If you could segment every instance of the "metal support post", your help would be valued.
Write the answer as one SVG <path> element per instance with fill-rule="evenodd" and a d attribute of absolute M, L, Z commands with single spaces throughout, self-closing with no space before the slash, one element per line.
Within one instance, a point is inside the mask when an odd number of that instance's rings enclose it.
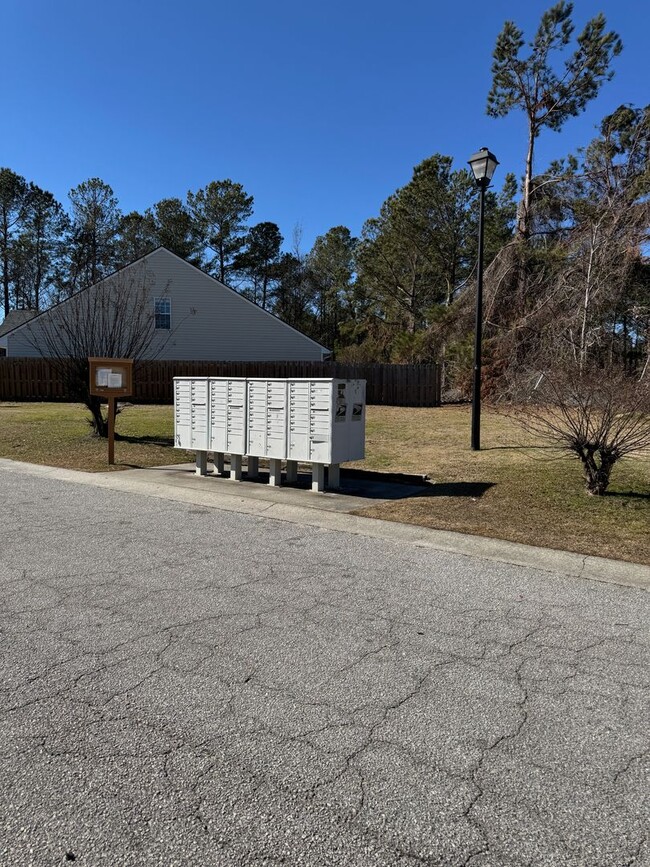
<path fill-rule="evenodd" d="M 311 488 L 313 492 L 324 492 L 324 471 L 325 469 L 324 464 L 314 463 L 312 465 L 312 484 Z"/>
<path fill-rule="evenodd" d="M 328 483 L 327 487 L 331 489 L 336 489 L 340 488 L 340 464 L 331 464 L 328 468 Z"/>
<path fill-rule="evenodd" d="M 231 480 L 240 481 L 242 480 L 242 455 L 236 455 L 230 454 L 230 472 L 229 477 Z"/>
<path fill-rule="evenodd" d="M 196 474 L 203 476 L 207 475 L 207 451 L 196 451 Z"/>
<path fill-rule="evenodd" d="M 295 484 L 298 479 L 298 468 L 297 461 L 288 460 L 286 464 L 286 479 L 287 483 L 291 484 Z"/>
<path fill-rule="evenodd" d="M 273 458 L 269 460 L 269 485 L 274 486 L 279 486 L 281 483 L 281 460 Z"/>
<path fill-rule="evenodd" d="M 473 388 L 471 430 L 471 450 L 480 450 L 481 385 L 481 360 L 482 338 L 482 302 L 483 280 L 483 252 L 484 230 L 484 201 L 485 191 L 488 181 L 483 180 L 480 185 L 479 204 L 479 225 L 476 308 L 474 357 Z"/>

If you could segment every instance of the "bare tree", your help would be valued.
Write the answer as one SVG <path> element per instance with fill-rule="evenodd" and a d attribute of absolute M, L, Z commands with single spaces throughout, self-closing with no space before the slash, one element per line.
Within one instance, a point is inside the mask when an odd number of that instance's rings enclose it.
<path fill-rule="evenodd" d="M 559 353 L 544 369 L 530 370 L 517 376 L 510 393 L 515 409 L 506 411 L 526 429 L 578 458 L 582 463 L 587 493 L 601 496 L 607 490 L 614 465 L 625 456 L 650 450 L 650 382 L 633 379 L 620 370 L 605 370 L 592 366 L 586 369 L 569 353 L 563 356 Z"/>
<path fill-rule="evenodd" d="M 156 330 L 154 312 L 153 275 L 147 271 L 145 262 L 138 262 L 79 292 L 52 308 L 29 324 L 26 330 L 30 342 L 42 356 L 52 360 L 70 395 L 85 404 L 92 414 L 91 424 L 97 436 L 107 437 L 107 421 L 102 414 L 101 399 L 89 393 L 89 357 L 133 358 L 136 362 L 146 354 L 148 358 L 156 357 L 170 338 L 172 330 Z M 156 289 L 156 298 L 165 297 L 167 287 Z"/>

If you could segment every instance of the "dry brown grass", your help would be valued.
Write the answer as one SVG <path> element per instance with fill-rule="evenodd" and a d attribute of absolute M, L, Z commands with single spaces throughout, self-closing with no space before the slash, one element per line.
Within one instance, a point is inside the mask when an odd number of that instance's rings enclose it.
<path fill-rule="evenodd" d="M 355 465 L 374 470 L 428 474 L 436 484 L 429 495 L 367 508 L 363 515 L 650 564 L 650 458 L 627 459 L 614 468 L 610 494 L 600 498 L 585 495 L 579 461 L 545 448 L 508 419 L 488 411 L 483 414 L 482 451 L 475 453 L 469 449 L 469 407 L 408 409 L 389 407 L 368 407 L 366 460 Z M 0 404 L 0 457 L 92 471 L 107 471 L 107 443 L 91 436 L 84 407 L 72 404 Z M 117 432 L 130 439 L 116 442 L 116 470 L 188 461 L 192 455 L 172 448 L 173 418 L 170 406 L 131 406 L 117 417 Z"/>
<path fill-rule="evenodd" d="M 470 407 L 451 406 L 433 409 L 408 409 L 388 407 L 368 408 L 366 461 L 356 465 L 368 468 L 428 474 L 436 484 L 430 496 L 392 502 L 362 510 L 364 515 L 432 527 L 650 564 L 650 459 L 630 457 L 613 468 L 611 489 L 605 497 L 589 497 L 585 492 L 579 460 L 546 448 L 508 418 L 489 411 L 483 413 L 481 452 L 470 451 Z M 478 484 L 477 495 L 472 496 L 472 484 Z M 479 494 L 481 484 L 488 486 Z"/>

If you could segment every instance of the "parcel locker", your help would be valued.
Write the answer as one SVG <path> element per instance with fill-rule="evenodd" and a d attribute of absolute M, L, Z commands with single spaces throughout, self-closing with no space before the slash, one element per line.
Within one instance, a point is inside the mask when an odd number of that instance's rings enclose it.
<path fill-rule="evenodd" d="M 365 380 L 319 379 L 289 379 L 288 384 L 288 431 L 287 460 L 309 462 L 330 465 L 364 458 L 365 443 Z"/>

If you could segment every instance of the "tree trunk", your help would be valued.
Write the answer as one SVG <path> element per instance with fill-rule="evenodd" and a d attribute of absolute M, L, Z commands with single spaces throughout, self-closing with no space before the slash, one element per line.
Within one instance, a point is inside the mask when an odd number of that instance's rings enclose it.
<path fill-rule="evenodd" d="M 9 237 L 9 229 L 6 218 L 3 221 L 2 231 L 3 251 L 3 284 L 4 306 L 4 317 L 6 318 L 9 312 L 9 257 L 8 253 Z"/>
<path fill-rule="evenodd" d="M 529 123 L 529 131 L 528 148 L 526 158 L 522 198 L 519 204 L 517 218 L 517 237 L 522 240 L 527 240 L 530 236 L 530 209 L 531 187 L 533 167 L 534 146 L 536 135 L 536 131 L 533 126 Z"/>
<path fill-rule="evenodd" d="M 596 241 L 596 228 L 592 233 L 586 279 L 585 288 L 580 339 L 579 364 L 580 373 L 582 373 L 585 365 L 587 352 L 586 340 L 588 319 L 590 300 L 594 252 Z"/>
<path fill-rule="evenodd" d="M 93 395 L 88 397 L 86 404 L 91 413 L 92 417 L 91 423 L 95 436 L 102 438 L 108 438 L 108 421 L 103 417 L 100 398 Z"/>
<path fill-rule="evenodd" d="M 585 486 L 588 494 L 594 496 L 599 496 L 605 493 L 609 484 L 611 471 L 615 462 L 610 456 L 601 454 L 601 464 L 598 466 L 593 452 L 585 452 L 581 454 L 585 475 Z"/>
<path fill-rule="evenodd" d="M 219 281 L 225 285 L 225 256 L 224 245 L 220 241 L 218 250 L 219 268 Z"/>

